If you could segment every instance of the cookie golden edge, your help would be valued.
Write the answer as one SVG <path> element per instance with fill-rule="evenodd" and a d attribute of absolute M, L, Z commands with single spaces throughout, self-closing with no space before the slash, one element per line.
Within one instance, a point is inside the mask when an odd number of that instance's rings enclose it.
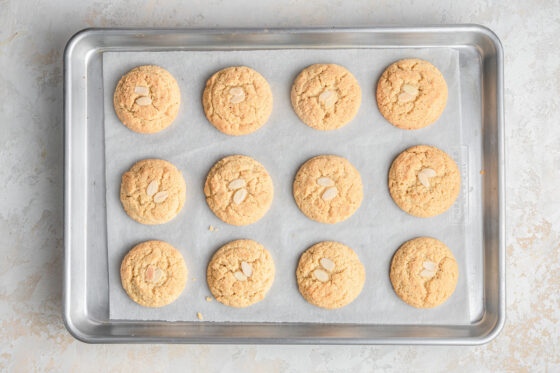
<path fill-rule="evenodd" d="M 120 78 L 113 95 L 113 104 L 115 112 L 119 120 L 128 128 L 136 133 L 151 134 L 159 132 L 170 126 L 176 119 L 178 115 L 181 103 L 181 94 L 180 89 L 176 80 L 170 72 L 160 66 L 154 65 L 141 65 L 130 70 Z M 147 70 L 153 73 L 154 71 L 159 74 L 169 83 L 170 95 L 174 98 L 175 104 L 170 105 L 170 109 L 166 111 L 167 116 L 162 116 L 159 120 L 147 121 L 143 119 L 137 118 L 131 115 L 130 111 L 123 109 L 119 103 L 120 100 L 119 95 L 128 75 L 142 70 Z"/>
<path fill-rule="evenodd" d="M 301 70 L 293 81 L 290 93 L 290 98 L 293 110 L 301 121 L 309 127 L 321 131 L 330 131 L 342 128 L 351 122 L 355 117 L 359 111 L 361 104 L 362 97 L 361 88 L 358 81 L 352 73 L 345 67 L 341 65 L 329 63 L 319 63 L 317 64 L 312 64 Z M 350 78 L 355 88 L 356 98 L 357 103 L 347 116 L 334 125 L 327 127 L 321 125 L 314 122 L 299 105 L 299 95 L 296 87 L 300 86 L 307 79 L 306 75 L 312 70 L 321 68 L 322 67 L 327 67 L 334 68 L 338 73 L 347 74 Z"/>
<path fill-rule="evenodd" d="M 390 279 L 393 289 L 398 297 L 403 301 L 409 305 L 421 309 L 434 308 L 443 304 L 452 296 L 456 289 L 459 275 L 458 264 L 451 250 L 441 241 L 432 237 L 421 236 L 407 241 L 400 246 L 396 251 L 391 261 L 390 274 Z M 433 250 L 439 250 L 444 256 L 442 260 L 445 263 L 439 264 L 438 270 L 430 280 L 423 283 L 418 281 L 414 284 L 404 283 L 403 276 L 407 279 L 409 275 L 405 270 L 410 267 L 410 263 L 406 261 L 407 257 L 412 256 L 421 248 L 427 246 Z M 419 289 L 429 289 L 435 291 L 435 296 L 431 298 L 429 292 L 424 298 L 417 296 Z M 442 280 L 442 276 L 446 276 L 445 281 L 437 283 L 432 287 L 431 282 L 435 280 Z M 441 265 L 445 266 L 445 271 L 440 270 Z M 417 277 L 421 277 L 419 273 Z"/>
<path fill-rule="evenodd" d="M 206 82 L 202 97 L 203 110 L 208 121 L 218 130 L 226 135 L 235 136 L 241 136 L 250 134 L 255 132 L 265 125 L 270 118 L 272 111 L 274 101 L 272 91 L 268 82 L 264 76 L 257 71 L 247 66 L 230 66 L 215 72 Z M 265 94 L 265 103 L 260 108 L 262 111 L 262 118 L 244 129 L 232 130 L 228 130 L 231 124 L 225 119 L 220 116 L 215 114 L 214 104 L 212 98 L 212 88 L 221 75 L 227 72 L 236 69 L 244 69 L 255 75 L 260 82 Z"/>
<path fill-rule="evenodd" d="M 395 204 L 403 211 L 412 216 L 423 218 L 430 218 L 444 213 L 450 209 L 456 202 L 460 194 L 462 181 L 461 178 L 461 173 L 455 160 L 444 151 L 434 146 L 428 145 L 415 145 L 404 150 L 394 159 L 389 170 L 388 177 L 388 186 L 390 194 Z M 410 209 L 406 207 L 402 198 L 395 190 L 397 182 L 396 169 L 399 165 L 399 161 L 404 157 L 407 152 L 411 152 L 417 150 L 424 150 L 429 149 L 441 153 L 443 157 L 447 160 L 453 169 L 452 173 L 457 177 L 453 187 L 453 197 L 448 200 L 441 208 L 431 212 L 418 209 Z"/>
<path fill-rule="evenodd" d="M 236 226 L 246 226 L 257 222 L 263 218 L 267 214 L 271 207 L 274 199 L 274 185 L 270 174 L 262 163 L 251 157 L 239 154 L 225 156 L 213 165 L 207 174 L 204 186 L 203 191 L 207 205 L 216 217 L 228 224 Z M 268 196 L 267 200 L 263 208 L 258 210 L 255 214 L 249 217 L 247 216 L 237 219 L 230 218 L 224 213 L 218 209 L 214 200 L 210 183 L 215 174 L 219 172 L 222 167 L 228 162 L 235 160 L 240 160 L 249 162 L 261 167 L 266 174 L 266 182 L 268 186 L 267 190 Z"/>
<path fill-rule="evenodd" d="M 143 159 L 133 164 L 130 169 L 124 172 L 121 177 L 120 200 L 124 210 L 128 216 L 140 224 L 149 225 L 159 225 L 167 223 L 171 221 L 180 213 L 184 206 L 186 201 L 186 182 L 180 170 L 171 162 L 161 159 Z M 165 216 L 159 219 L 153 219 L 140 216 L 127 200 L 127 194 L 125 189 L 126 177 L 129 173 L 132 173 L 135 168 L 150 163 L 158 165 L 161 167 L 169 167 L 176 174 L 179 185 L 180 192 L 179 197 L 179 205 L 176 211 L 172 211 Z"/>
<path fill-rule="evenodd" d="M 345 221 L 354 215 L 359 209 L 363 201 L 363 184 L 360 173 L 350 161 L 343 157 L 336 155 L 328 154 L 326 155 L 319 155 L 311 158 L 304 162 L 299 168 L 292 184 L 292 195 L 299 209 L 305 216 L 314 221 L 326 224 L 334 224 Z M 314 162 L 321 159 L 335 159 L 348 164 L 351 168 L 357 177 L 356 182 L 360 189 L 360 195 L 358 199 L 357 204 L 351 213 L 344 215 L 323 218 L 323 217 L 312 212 L 304 205 L 303 200 L 298 192 L 303 182 L 302 179 L 306 166 L 307 167 Z"/>
<path fill-rule="evenodd" d="M 141 306 L 152 308 L 157 308 L 165 306 L 174 302 L 182 293 L 186 287 L 188 272 L 187 266 L 181 253 L 174 247 L 170 244 L 164 241 L 154 240 L 150 240 L 139 243 L 129 250 L 121 262 L 120 273 L 122 286 L 129 298 Z M 145 294 L 134 285 L 134 267 L 135 261 L 133 256 L 149 249 L 151 245 L 155 245 L 162 250 L 166 251 L 168 255 L 175 259 L 176 263 L 173 279 L 174 281 L 168 293 L 164 294 L 164 297 L 157 298 L 151 297 L 150 294 Z"/>
<path fill-rule="evenodd" d="M 269 251 L 261 243 L 248 239 L 239 239 L 226 243 L 213 253 L 211 260 L 208 262 L 206 277 L 208 286 L 215 299 L 224 305 L 236 308 L 245 308 L 260 302 L 265 299 L 274 282 L 275 276 L 275 263 Z M 227 274 L 222 277 L 217 277 L 216 273 L 220 276 L 219 270 L 216 264 L 220 259 L 230 251 L 236 256 L 235 250 L 244 249 L 261 252 L 263 257 L 262 268 L 259 268 L 259 273 L 258 283 L 255 289 L 252 289 L 252 296 L 246 297 L 235 296 L 237 294 L 224 294 L 224 290 L 231 290 L 231 287 L 238 281 L 235 277 L 235 272 L 239 271 L 243 273 L 241 261 L 238 268 L 227 270 Z M 252 281 L 253 276 L 249 276 L 245 281 Z M 252 267 L 253 275 L 257 274 Z"/>
<path fill-rule="evenodd" d="M 337 309 L 347 306 L 356 300 L 363 290 L 366 278 L 365 268 L 359 258 L 355 251 L 346 245 L 336 241 L 322 241 L 313 245 L 304 251 L 300 256 L 296 270 L 296 280 L 298 285 L 298 289 L 303 298 L 309 303 L 315 306 L 325 309 Z M 330 246 L 340 250 L 341 255 L 352 262 L 352 268 L 345 268 L 344 271 L 346 275 L 354 276 L 352 283 L 341 289 L 337 286 L 335 290 L 344 292 L 342 297 L 328 296 L 334 294 L 331 292 L 327 292 L 327 296 L 321 297 L 317 295 L 319 289 L 312 284 L 308 284 L 308 280 L 316 269 L 327 270 L 320 265 L 323 258 L 322 250 Z M 309 272 L 307 267 L 316 262 L 319 264 Z M 336 270 L 336 262 L 330 258 L 326 258 L 334 262 Z M 333 277 L 329 277 L 330 283 Z"/>
<path fill-rule="evenodd" d="M 448 94 L 448 90 L 447 83 L 440 70 L 430 62 L 425 60 L 414 58 L 408 58 L 395 61 L 386 68 L 378 80 L 376 87 L 376 101 L 379 111 L 385 119 L 395 127 L 406 130 L 415 130 L 424 128 L 436 122 L 441 116 L 447 104 Z M 385 96 L 382 91 L 382 79 L 386 79 L 392 67 L 397 65 L 403 62 L 416 62 L 424 64 L 434 70 L 439 77 L 442 84 L 441 93 L 442 91 L 442 97 L 438 104 L 434 113 L 433 113 L 422 120 L 400 120 L 392 115 L 392 111 L 387 109 L 382 106 L 381 102 L 384 102 Z"/>

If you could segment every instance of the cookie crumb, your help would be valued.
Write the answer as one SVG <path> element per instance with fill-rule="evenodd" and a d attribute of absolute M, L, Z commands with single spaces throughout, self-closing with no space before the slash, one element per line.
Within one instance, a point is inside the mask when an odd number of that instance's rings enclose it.
<path fill-rule="evenodd" d="M 203 317 L 201 313 L 199 311 L 197 314 L 197 317 L 199 320 L 203 320 Z"/>
<path fill-rule="evenodd" d="M 211 224 L 208 229 L 210 231 L 214 231 L 214 228 Z"/>
<path fill-rule="evenodd" d="M 205 298 L 207 302 L 211 302 L 212 300 L 213 299 L 209 296 L 208 296 Z"/>
<path fill-rule="evenodd" d="M 480 175 L 484 175 L 485 174 L 485 170 L 481 170 L 480 173 Z"/>

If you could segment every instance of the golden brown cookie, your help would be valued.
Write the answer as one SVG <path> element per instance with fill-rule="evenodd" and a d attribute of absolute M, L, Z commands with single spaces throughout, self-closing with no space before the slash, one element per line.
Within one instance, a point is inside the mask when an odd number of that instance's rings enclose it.
<path fill-rule="evenodd" d="M 434 122 L 440 117 L 446 105 L 448 94 L 447 85 L 443 76 L 439 70 L 429 62 L 418 59 L 406 59 L 395 62 L 382 73 L 377 85 L 377 102 L 380 112 L 390 123 L 399 128 L 406 129 L 419 129 L 425 127 Z"/>
<path fill-rule="evenodd" d="M 310 303 L 323 308 L 333 309 L 342 307 L 350 303 L 361 293 L 365 280 L 365 270 L 356 253 L 348 247 L 340 243 L 331 241 L 323 241 L 312 246 L 301 255 L 296 272 L 298 287 L 301 294 Z"/>
<path fill-rule="evenodd" d="M 344 67 L 334 64 L 314 64 L 301 71 L 294 81 L 291 91 L 291 102 L 296 113 L 303 122 L 313 128 L 321 130 L 332 130 L 342 127 L 351 121 L 357 113 L 361 103 L 361 89 L 355 77 Z"/>
<path fill-rule="evenodd" d="M 333 224 L 347 219 L 360 207 L 363 197 L 363 188 L 360 174 L 349 161 L 344 158 L 333 155 L 322 155 L 310 159 L 301 166 L 296 175 L 293 186 L 293 194 L 296 202 L 301 211 L 311 219 L 319 222 Z"/>
<path fill-rule="evenodd" d="M 453 159 L 444 152 L 432 146 L 421 145 L 411 147 L 403 152 L 393 161 L 389 173 L 388 181 L 390 194 L 397 205 L 406 212 L 412 215 L 420 217 L 431 217 L 443 213 L 453 205 L 460 192 L 461 179 L 459 170 Z"/>
<path fill-rule="evenodd" d="M 170 125 L 176 118 L 179 110 L 181 98 L 179 86 L 173 76 L 166 70 L 157 66 L 150 65 L 135 67 L 120 79 L 114 93 L 114 108 L 120 121 L 133 131 L 141 133 L 153 133 L 161 131 Z"/>
<path fill-rule="evenodd" d="M 390 280 L 397 295 L 404 301 L 410 305 L 419 308 L 432 308 L 444 303 L 454 292 L 458 278 L 458 266 L 453 254 L 446 245 L 436 239 L 428 237 L 421 237 L 405 242 L 396 252 L 392 260 L 390 272 Z"/>
<path fill-rule="evenodd" d="M 208 174 L 204 188 L 207 203 L 216 216 L 228 224 L 237 225 L 247 225 L 255 222 L 264 216 L 269 209 L 273 200 L 274 192 L 272 180 L 264 167 L 254 159 L 243 155 L 233 155 L 224 158 L 215 164 L 211 169 Z"/>
<path fill-rule="evenodd" d="M 185 287 L 187 280 L 187 268 L 180 252 L 168 243 L 161 241 L 146 241 L 137 245 L 127 253 L 121 264 L 121 282 L 124 289 L 132 300 L 145 307 L 159 307 L 167 305 L 177 299 Z"/>
<path fill-rule="evenodd" d="M 180 211 L 184 204 L 186 196 L 186 185 L 181 173 L 174 165 L 166 161 L 158 159 L 145 159 L 134 164 L 131 169 L 122 175 L 120 198 L 125 211 L 130 217 L 140 223 L 152 225 L 165 223 L 173 219 Z"/>
<path fill-rule="evenodd" d="M 273 96 L 268 83 L 262 75 L 250 68 L 243 66 L 225 68 L 217 72 L 207 81 L 203 96 L 203 106 L 207 118 L 217 129 L 226 134 L 238 136 L 251 133 L 259 129 L 268 119 L 271 113 L 273 104 Z"/>
<path fill-rule="evenodd" d="M 242 239 L 230 242 L 218 249 L 213 256 L 207 268 L 207 282 L 211 292 L 218 301 L 226 305 L 234 307 L 246 307 L 262 300 L 271 287 L 274 280 L 275 272 L 274 262 L 269 252 L 260 244 L 251 240 Z"/>

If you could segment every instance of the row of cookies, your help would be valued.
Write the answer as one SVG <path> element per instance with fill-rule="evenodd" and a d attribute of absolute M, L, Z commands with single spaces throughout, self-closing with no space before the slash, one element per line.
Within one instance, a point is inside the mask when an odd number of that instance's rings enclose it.
<path fill-rule="evenodd" d="M 395 293 L 409 305 L 419 308 L 433 308 L 445 302 L 454 292 L 458 277 L 458 267 L 452 252 L 439 240 L 428 237 L 419 237 L 403 244 L 395 253 L 391 263 L 389 275 Z M 299 292 L 310 303 L 321 308 L 334 309 L 348 305 L 361 293 L 366 279 L 364 267 L 356 253 L 344 244 L 332 241 L 322 241 L 308 248 L 300 257 L 296 272 L 296 276 Z M 246 239 L 229 242 L 215 252 L 207 267 L 207 283 L 212 295 L 220 302 L 231 307 L 246 307 L 263 300 L 271 287 L 275 276 L 275 264 L 271 255 L 260 243 Z M 137 245 L 125 255 L 121 265 L 121 284 L 131 299 L 142 306 L 151 307 L 165 306 L 178 298 L 185 287 L 187 280 L 187 267 L 180 252 L 168 243 L 161 241 L 147 241 Z"/>
<path fill-rule="evenodd" d="M 409 148 L 400 154 L 393 162 L 389 170 L 388 183 L 390 194 L 397 205 L 407 213 L 420 217 L 431 217 L 442 213 L 452 206 L 459 194 L 461 181 L 459 169 L 451 157 L 444 152 L 434 147 L 422 145 Z M 321 155 L 310 159 L 299 168 L 293 183 L 293 196 L 298 207 L 306 216 L 315 221 L 331 224 L 346 220 L 357 211 L 363 199 L 363 188 L 361 176 L 357 169 L 345 158 L 333 155 Z M 272 179 L 263 165 L 251 157 L 240 155 L 233 155 L 221 159 L 208 172 L 204 188 L 207 204 L 216 216 L 226 223 L 234 225 L 248 225 L 261 219 L 270 208 L 274 194 Z M 131 218 L 143 224 L 162 224 L 174 218 L 183 207 L 186 196 L 186 183 L 180 171 L 171 163 L 158 159 L 146 159 L 138 162 L 122 175 L 120 198 L 125 211 Z"/>
<path fill-rule="evenodd" d="M 416 59 L 404 59 L 391 64 L 383 73 L 377 83 L 376 97 L 377 105 L 382 115 L 394 126 L 405 129 L 417 129 L 425 127 L 437 120 L 446 106 L 448 91 L 444 77 L 438 69 L 427 61 Z M 266 79 L 252 68 L 242 66 L 224 68 L 212 75 L 208 80 L 202 95 L 202 103 L 207 118 L 217 129 L 226 134 L 235 136 L 249 134 L 261 128 L 271 115 L 273 103 L 272 91 Z M 291 89 L 291 101 L 294 111 L 305 124 L 319 130 L 333 130 L 343 127 L 355 117 L 361 104 L 361 87 L 353 74 L 344 67 L 334 64 L 314 64 L 302 70 L 295 79 Z M 115 111 L 122 123 L 135 132 L 146 133 L 157 133 L 169 126 L 177 117 L 181 101 L 181 93 L 176 80 L 169 72 L 158 66 L 147 65 L 134 68 L 122 77 L 116 87 L 113 100 Z"/>

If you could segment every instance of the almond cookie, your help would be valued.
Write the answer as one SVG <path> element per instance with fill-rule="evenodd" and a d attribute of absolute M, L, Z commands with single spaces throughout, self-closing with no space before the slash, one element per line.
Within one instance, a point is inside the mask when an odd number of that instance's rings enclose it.
<path fill-rule="evenodd" d="M 130 298 L 137 303 L 146 307 L 161 307 L 171 303 L 179 297 L 187 282 L 187 268 L 180 252 L 168 243 L 161 241 L 147 241 L 137 245 L 127 253 L 121 264 L 121 282 L 124 289 Z"/>
<path fill-rule="evenodd" d="M 222 159 L 213 166 L 208 174 L 204 188 L 207 204 L 217 217 L 228 224 L 237 225 L 247 225 L 255 222 L 262 218 L 270 208 L 273 199 L 274 191 L 272 180 L 264 167 L 254 159 L 243 155 L 232 155 Z"/>
<path fill-rule="evenodd" d="M 243 66 L 225 68 L 217 72 L 207 81 L 203 96 L 203 106 L 207 118 L 217 129 L 226 134 L 235 136 L 249 134 L 259 129 L 268 119 L 271 113 L 273 104 L 273 96 L 268 83 L 262 75 L 250 68 Z"/>
<path fill-rule="evenodd" d="M 131 130 L 141 133 L 153 133 L 161 131 L 170 125 L 176 118 L 179 110 L 181 97 L 179 87 L 175 79 L 169 72 L 158 66 L 149 65 L 134 68 L 120 79 L 114 93 L 114 108 L 119 119 Z"/>
<path fill-rule="evenodd" d="M 342 127 L 351 121 L 357 113 L 361 103 L 361 89 L 355 77 L 344 67 L 334 64 L 314 64 L 301 71 L 294 81 L 291 91 L 291 100 L 293 108 L 301 120 L 310 127 L 320 130 L 332 130 Z"/>
<path fill-rule="evenodd" d="M 457 263 L 450 249 L 439 240 L 428 237 L 421 237 L 405 242 L 396 252 L 392 260 L 390 271 L 390 280 L 397 295 L 404 301 L 410 305 L 419 308 L 432 308 L 444 303 L 454 292 L 458 278 L 458 268 Z"/>
<path fill-rule="evenodd" d="M 390 194 L 397 205 L 406 212 L 417 217 L 431 217 L 443 213 L 453 205 L 460 192 L 461 179 L 459 170 L 453 159 L 444 152 L 432 146 L 422 145 L 411 147 L 403 152 L 393 161 L 389 173 L 388 181 Z"/>
<path fill-rule="evenodd" d="M 129 171 L 125 172 L 122 176 L 120 199 L 127 214 L 139 223 L 153 225 L 165 223 L 173 219 L 180 211 L 184 204 L 186 196 L 186 185 L 181 173 L 174 165 L 166 161 L 158 159 L 145 159 L 134 164 Z"/>
<path fill-rule="evenodd" d="M 218 249 L 213 256 L 207 268 L 207 283 L 214 297 L 223 304 L 234 307 L 247 307 L 262 300 L 273 284 L 275 273 L 275 265 L 270 253 L 260 244 L 251 240 L 242 239 L 230 242 Z"/>
<path fill-rule="evenodd" d="M 356 253 L 348 247 L 340 243 L 331 241 L 326 241 L 315 244 L 301 255 L 296 272 L 297 281 L 300 293 L 310 303 L 322 308 L 331 309 L 340 308 L 352 302 L 361 293 L 365 280 L 365 270 Z"/>
<path fill-rule="evenodd" d="M 419 129 L 425 127 L 434 122 L 439 118 L 445 108 L 448 95 L 447 85 L 443 76 L 437 68 L 427 61 L 416 59 L 404 59 L 394 63 L 385 70 L 378 81 L 376 98 L 380 113 L 392 124 L 400 129 Z"/>
<path fill-rule="evenodd" d="M 349 161 L 344 158 L 333 155 L 322 155 L 310 159 L 301 166 L 296 175 L 293 186 L 293 194 L 296 202 L 301 211 L 309 218 L 319 222 L 333 224 L 347 219 L 360 207 L 363 197 L 363 188 L 360 174 Z"/>

